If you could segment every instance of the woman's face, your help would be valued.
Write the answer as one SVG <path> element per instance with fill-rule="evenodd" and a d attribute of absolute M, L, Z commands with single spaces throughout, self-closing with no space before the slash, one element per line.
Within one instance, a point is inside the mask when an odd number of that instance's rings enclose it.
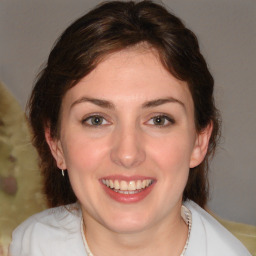
<path fill-rule="evenodd" d="M 180 209 L 183 191 L 186 184 L 190 168 L 199 164 L 203 159 L 205 152 L 202 147 L 202 141 L 208 144 L 208 139 L 204 139 L 204 134 L 198 135 L 195 130 L 193 101 L 186 83 L 178 80 L 165 70 L 153 51 L 142 49 L 131 49 L 112 54 L 103 61 L 88 75 L 66 93 L 62 103 L 60 140 L 49 142 L 59 168 L 68 170 L 68 174 L 74 191 L 81 204 L 84 218 L 86 223 L 90 222 L 113 231 L 124 233 L 142 231 L 161 223 L 164 225 L 168 222 L 180 216 Z"/>

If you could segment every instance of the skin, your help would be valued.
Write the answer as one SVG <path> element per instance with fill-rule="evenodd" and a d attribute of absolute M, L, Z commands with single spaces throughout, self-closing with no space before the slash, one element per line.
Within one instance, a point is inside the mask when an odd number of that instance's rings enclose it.
<path fill-rule="evenodd" d="M 201 163 L 206 153 L 211 132 L 211 124 L 202 132 L 198 134 L 195 128 L 193 101 L 186 82 L 178 80 L 164 68 L 158 59 L 155 51 L 151 49 L 139 48 L 134 48 L 115 53 L 107 57 L 93 71 L 67 92 L 63 99 L 62 106 L 60 139 L 50 138 L 50 133 L 46 129 L 46 138 L 58 165 L 59 169 L 67 169 L 73 189 L 81 204 L 84 221 L 86 226 L 85 233 L 91 251 L 96 255 L 180 255 L 185 244 L 187 236 L 187 227 L 180 215 L 180 210 L 182 202 L 182 194 L 186 184 L 190 168 L 194 167 Z M 149 194 L 141 200 L 127 203 L 116 201 L 106 193 L 100 181 L 103 177 L 115 175 L 129 179 L 138 176 L 154 178 L 154 184 Z M 100 125 L 93 125 L 95 115 L 102 116 Z M 156 116 L 160 116 L 160 126 L 156 122 Z M 104 100 L 104 104 L 100 101 L 90 99 Z"/>

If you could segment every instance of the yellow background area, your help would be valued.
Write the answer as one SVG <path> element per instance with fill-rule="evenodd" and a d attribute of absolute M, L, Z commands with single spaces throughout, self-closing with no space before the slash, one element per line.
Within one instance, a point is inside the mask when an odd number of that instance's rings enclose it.
<path fill-rule="evenodd" d="M 46 206 L 41 190 L 41 179 L 37 164 L 37 154 L 30 141 L 30 135 L 24 113 L 16 100 L 0 82 L 0 176 L 2 180 L 11 177 L 15 179 L 17 183 L 17 190 L 14 195 L 6 193 L 0 186 L 0 256 L 4 256 L 7 255 L 8 246 L 11 240 L 11 234 L 15 227 L 31 215 L 44 209 Z"/>

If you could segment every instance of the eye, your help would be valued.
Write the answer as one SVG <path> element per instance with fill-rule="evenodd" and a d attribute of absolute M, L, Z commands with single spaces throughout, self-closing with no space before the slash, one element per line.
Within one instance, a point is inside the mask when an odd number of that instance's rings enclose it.
<path fill-rule="evenodd" d="M 153 117 L 149 120 L 148 124 L 161 127 L 165 127 L 171 125 L 169 124 L 174 124 L 175 122 L 171 117 L 164 115 L 158 115 Z"/>
<path fill-rule="evenodd" d="M 82 123 L 87 125 L 88 126 L 100 126 L 109 124 L 109 122 L 103 117 L 99 115 L 92 115 L 94 116 L 90 116 L 86 118 L 82 121 Z"/>

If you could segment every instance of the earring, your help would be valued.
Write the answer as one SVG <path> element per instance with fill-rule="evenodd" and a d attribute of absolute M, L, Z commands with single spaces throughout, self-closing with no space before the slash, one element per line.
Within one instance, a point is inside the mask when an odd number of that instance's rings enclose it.
<path fill-rule="evenodd" d="M 61 171 L 62 173 L 63 178 L 65 175 L 63 168 Z"/>

